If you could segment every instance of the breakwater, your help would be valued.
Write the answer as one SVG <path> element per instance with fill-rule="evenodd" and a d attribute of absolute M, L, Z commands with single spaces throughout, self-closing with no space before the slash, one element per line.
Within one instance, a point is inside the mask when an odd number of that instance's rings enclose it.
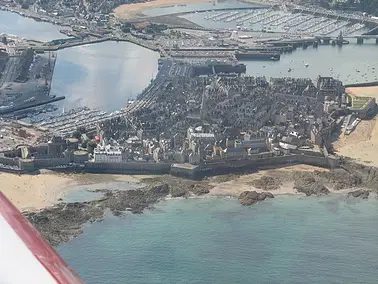
<path fill-rule="evenodd" d="M 23 110 L 39 106 L 55 102 L 66 99 L 65 98 L 65 96 L 59 96 L 61 97 L 57 97 L 53 98 L 49 97 L 45 99 L 41 99 L 41 100 L 24 105 L 19 106 L 11 107 L 4 109 L 0 110 L 0 115 L 11 113 L 16 111 Z"/>
<path fill-rule="evenodd" d="M 89 45 L 108 41 L 119 42 L 129 42 L 145 48 L 149 49 L 153 51 L 159 51 L 158 47 L 151 43 L 151 44 L 147 41 L 142 41 L 130 36 L 125 38 L 109 37 L 105 37 L 96 39 L 88 40 L 83 40 L 75 38 L 73 39 L 64 39 L 64 42 L 60 42 L 62 43 L 51 41 L 46 43 L 42 45 L 36 46 L 17 46 L 17 49 L 20 50 L 32 49 L 37 52 L 56 51 L 68 48 L 79 46 Z"/>
<path fill-rule="evenodd" d="M 63 166 L 50 167 L 49 169 L 54 171 L 61 172 L 87 173 L 108 174 L 131 174 L 135 175 L 148 174 L 170 174 L 171 164 L 169 163 L 162 163 L 140 162 L 135 162 L 113 163 L 105 163 L 89 162 L 82 165 L 74 165 L 70 166 L 62 165 Z"/>
<path fill-rule="evenodd" d="M 345 86 L 346 88 L 353 87 L 371 87 L 378 86 L 378 81 L 374 81 L 370 82 L 358 83 L 350 84 L 346 84 Z"/>

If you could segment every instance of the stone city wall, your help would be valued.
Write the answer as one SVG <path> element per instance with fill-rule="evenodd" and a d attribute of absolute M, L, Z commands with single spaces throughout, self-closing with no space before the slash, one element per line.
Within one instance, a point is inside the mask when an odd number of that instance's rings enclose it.
<path fill-rule="evenodd" d="M 162 163 L 140 162 L 134 162 L 112 163 L 89 162 L 85 164 L 84 171 L 93 172 L 104 173 L 137 174 L 161 173 L 170 173 L 171 163 Z"/>
<path fill-rule="evenodd" d="M 243 159 L 232 161 L 222 162 L 202 165 L 193 169 L 189 169 L 178 167 L 172 167 L 171 174 L 188 178 L 199 179 L 207 176 L 211 176 L 223 174 L 249 172 L 260 169 L 273 168 L 287 165 L 298 164 L 304 164 L 326 168 L 336 168 L 340 166 L 339 160 L 335 158 L 320 156 L 300 154 L 292 154 L 294 155 L 277 156 L 258 158 L 254 157 L 251 159 Z"/>

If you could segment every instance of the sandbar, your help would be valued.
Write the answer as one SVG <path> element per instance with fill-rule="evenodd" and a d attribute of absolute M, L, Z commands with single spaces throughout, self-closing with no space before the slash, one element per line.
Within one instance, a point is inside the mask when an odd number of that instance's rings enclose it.
<path fill-rule="evenodd" d="M 141 17 L 143 17 L 143 10 L 149 9 L 169 6 L 174 5 L 181 5 L 201 3 L 206 3 L 213 2 L 210 0 L 155 0 L 147 2 L 141 3 L 127 4 L 123 4 L 116 8 L 114 11 L 115 16 L 122 19 L 129 20 Z"/>

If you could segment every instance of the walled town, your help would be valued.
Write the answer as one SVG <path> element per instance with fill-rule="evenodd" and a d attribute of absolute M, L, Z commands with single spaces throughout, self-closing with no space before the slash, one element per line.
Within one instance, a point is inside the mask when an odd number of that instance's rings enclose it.
<path fill-rule="evenodd" d="M 375 114 L 375 98 L 360 98 L 354 101 L 346 94 L 342 82 L 333 78 L 319 76 L 314 84 L 311 79 L 301 78 L 272 78 L 268 81 L 263 77 L 240 76 L 244 67 L 239 64 L 233 65 L 217 64 L 212 62 L 207 65 L 189 65 L 181 61 L 163 60 L 161 69 L 162 74 L 139 97 L 120 112 L 118 116 L 104 117 L 96 123 L 94 128 L 80 127 L 67 132 L 59 124 L 66 127 L 67 123 L 54 119 L 51 124 L 33 125 L 14 123 L 6 131 L 12 131 L 12 135 L 20 133 L 27 137 L 31 131 L 44 133 L 46 143 L 32 144 L 22 140 L 17 147 L 4 150 L 1 155 L 0 161 L 6 168 L 21 171 L 33 171 L 44 168 L 59 170 L 79 170 L 91 172 L 134 173 L 169 173 L 192 178 L 199 176 L 229 172 L 238 168 L 255 167 L 298 162 L 328 167 L 337 167 L 339 163 L 338 158 L 332 155 L 332 144 L 333 134 L 338 131 L 344 131 L 346 135 L 350 134 L 362 119 L 366 119 Z M 76 121 L 79 115 L 73 113 L 64 119 Z"/>
<path fill-rule="evenodd" d="M 217 7 L 218 1 L 204 1 L 203 8 L 187 9 L 185 0 L 176 5 L 154 7 L 177 11 L 156 16 L 150 15 L 129 3 L 139 3 L 149 7 L 160 1 L 118 0 L 66 1 L 0 0 L 0 13 L 14 13 L 40 21 L 58 25 L 63 37 L 42 41 L 22 38 L 0 32 L 0 171 L 19 174 L 34 174 L 46 169 L 56 172 L 72 173 L 97 173 L 154 175 L 140 180 L 137 189 L 127 190 L 95 189 L 103 197 L 87 202 L 70 202 L 56 197 L 51 204 L 55 206 L 23 213 L 52 245 L 68 241 L 80 233 L 83 224 L 102 219 L 109 209 L 115 216 L 127 211 L 140 213 L 162 198 L 208 194 L 223 181 L 227 187 L 242 174 L 264 169 L 275 170 L 288 165 L 313 166 L 310 173 L 291 169 L 274 177 L 265 175 L 246 183 L 231 194 L 223 192 L 221 187 L 215 195 L 238 197 L 242 205 L 250 205 L 274 196 L 269 191 L 279 189 L 282 182 L 290 181 L 291 193 L 299 192 L 308 195 L 321 195 L 342 189 L 353 190 L 348 196 L 368 198 L 370 190 L 377 190 L 378 168 L 365 164 L 363 159 L 353 160 L 342 155 L 335 146 L 341 141 L 353 148 L 353 135 L 376 118 L 376 96 L 364 93 L 356 95 L 346 89 L 352 86 L 332 72 L 342 66 L 332 66 L 331 71 L 312 78 L 298 78 L 289 65 L 278 76 L 247 70 L 247 61 L 252 61 L 263 68 L 272 62 L 276 66 L 297 53 L 326 49 L 341 50 L 357 43 L 353 48 L 378 47 L 378 7 L 375 0 L 357 1 L 296 1 L 266 0 L 248 5 L 249 0 L 243 0 L 241 5 Z M 130 42 L 158 53 L 156 77 L 138 94 L 133 94 L 133 100 L 124 93 L 124 102 L 119 109 L 111 113 L 85 105 L 62 111 L 53 103 L 66 98 L 50 94 L 55 65 L 60 50 L 83 45 L 95 44 L 106 41 Z M 349 76 L 354 82 L 355 87 L 377 86 L 377 82 L 368 82 L 367 77 L 378 80 L 372 64 L 353 70 Z M 368 135 L 362 136 L 369 150 L 376 151 Z M 301 64 L 302 70 L 310 70 L 313 66 L 304 60 Z M 107 89 L 101 96 L 108 96 Z"/>
<path fill-rule="evenodd" d="M 313 5 L 279 2 L 265 2 L 253 7 L 217 9 L 215 0 L 206 9 L 161 16 L 147 16 L 138 12 L 126 15 L 122 11 L 121 1 L 93 1 L 86 5 L 80 1 L 22 1 L 3 0 L 0 7 L 5 10 L 18 13 L 24 16 L 65 26 L 61 31 L 69 37 L 43 42 L 2 35 L 0 46 L 0 132 L 0 168 L 5 171 L 30 172 L 46 169 L 69 171 L 125 173 L 169 173 L 192 178 L 244 169 L 295 163 L 304 163 L 325 167 L 338 167 L 341 159 L 334 154 L 333 143 L 340 134 L 350 135 L 362 120 L 375 116 L 376 103 L 374 97 L 356 97 L 347 93 L 342 81 L 332 77 L 302 78 L 285 77 L 269 78 L 245 75 L 246 66 L 238 60 L 280 61 L 281 54 L 294 52 L 298 49 L 317 48 L 321 45 L 343 46 L 354 40 L 363 45 L 364 40 L 374 40 L 378 43 L 378 21 L 373 11 L 357 12 L 351 10 L 339 12 Z M 79 45 L 96 43 L 109 40 L 132 42 L 159 52 L 159 72 L 143 92 L 121 109 L 113 113 L 82 107 L 59 114 L 47 115 L 57 109 L 52 103 L 65 97 L 49 96 L 57 50 Z M 235 24 L 236 28 L 210 28 L 197 25 L 188 18 L 199 13 L 203 21 L 225 24 Z"/>

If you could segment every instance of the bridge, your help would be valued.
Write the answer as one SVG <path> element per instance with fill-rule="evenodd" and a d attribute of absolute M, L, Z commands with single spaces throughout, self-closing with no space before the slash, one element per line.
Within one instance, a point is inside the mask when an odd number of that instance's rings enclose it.
<path fill-rule="evenodd" d="M 358 44 L 363 44 L 363 39 L 375 39 L 376 44 L 378 44 L 378 35 L 364 35 L 344 36 L 340 35 L 336 37 L 326 36 L 317 36 L 305 38 L 296 39 L 280 40 L 260 40 L 262 43 L 277 47 L 292 46 L 294 49 L 301 46 L 306 49 L 310 45 L 316 47 L 320 44 L 328 45 L 329 44 L 333 44 L 341 45 L 350 43 L 345 39 L 356 39 Z"/>
<path fill-rule="evenodd" d="M 343 36 L 341 36 L 341 40 L 348 39 L 355 39 L 357 40 L 357 44 L 363 44 L 364 39 L 368 40 L 371 39 L 375 39 L 376 44 L 378 44 L 378 35 L 366 35 L 362 34 L 364 35 Z M 335 38 L 334 36 L 334 38 L 327 36 L 315 36 L 315 40 L 316 39 L 323 42 L 324 44 L 328 44 L 333 40 L 340 40 L 339 37 Z"/>
<path fill-rule="evenodd" d="M 356 23 L 357 22 L 361 23 L 370 24 L 376 26 L 378 25 L 378 20 L 371 18 L 365 17 L 360 17 L 350 14 L 343 13 L 337 12 L 333 13 L 332 11 L 328 10 L 317 9 L 313 9 L 306 7 L 295 5 L 292 9 L 297 12 L 311 14 L 315 16 L 324 16 L 328 18 L 333 18 L 339 20 L 343 20 L 352 22 Z"/>
<path fill-rule="evenodd" d="M 357 39 L 357 43 L 359 44 L 363 44 L 364 39 L 375 39 L 376 44 L 378 44 L 378 35 L 358 35 L 354 36 L 343 36 L 344 39 Z"/>
<path fill-rule="evenodd" d="M 19 45 L 14 47 L 15 50 L 20 51 L 31 48 L 37 52 L 41 52 L 42 53 L 46 51 L 55 51 L 76 46 L 86 45 L 98 43 L 108 41 L 114 41 L 118 42 L 121 41 L 130 42 L 154 51 L 159 51 L 158 47 L 148 41 L 143 41 L 131 36 L 127 36 L 125 37 L 106 37 L 95 39 L 88 40 L 84 40 L 77 38 L 71 39 L 55 40 L 38 45 Z"/>
<path fill-rule="evenodd" d="M 50 42 L 45 43 L 41 45 L 20 45 L 15 47 L 15 49 L 20 51 L 31 48 L 37 52 L 51 51 L 55 51 L 66 48 L 83 45 L 92 44 L 107 41 L 112 39 L 110 38 L 107 37 L 98 39 L 90 40 L 86 40 L 70 39 L 64 40 L 54 40 Z M 72 41 L 67 41 L 70 40 Z"/>

